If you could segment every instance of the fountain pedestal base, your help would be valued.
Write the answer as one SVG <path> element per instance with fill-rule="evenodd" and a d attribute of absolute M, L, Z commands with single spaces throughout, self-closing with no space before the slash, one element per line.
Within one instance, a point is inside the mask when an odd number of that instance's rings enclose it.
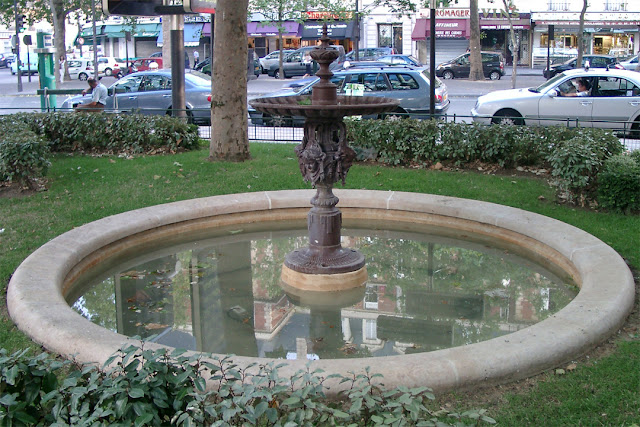
<path fill-rule="evenodd" d="M 288 287 L 305 291 L 335 292 L 359 288 L 363 289 L 368 277 L 365 266 L 355 271 L 345 273 L 327 274 L 316 274 L 302 273 L 291 269 L 285 264 L 282 268 L 281 279 Z"/>

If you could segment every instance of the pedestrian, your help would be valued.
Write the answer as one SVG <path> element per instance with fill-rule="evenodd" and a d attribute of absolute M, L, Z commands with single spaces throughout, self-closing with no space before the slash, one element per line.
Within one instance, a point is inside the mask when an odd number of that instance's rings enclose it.
<path fill-rule="evenodd" d="M 312 59 L 310 55 L 310 52 L 306 52 L 303 59 L 303 63 L 305 64 L 306 70 L 304 77 L 308 77 L 312 75 L 311 74 Z"/>
<path fill-rule="evenodd" d="M 64 55 L 61 55 L 59 61 L 59 67 L 60 81 L 61 83 L 64 81 L 65 69 L 66 62 L 64 58 Z"/>
<path fill-rule="evenodd" d="M 199 53 L 196 49 L 193 53 L 194 61 L 194 68 L 198 65 L 199 61 Z"/>
<path fill-rule="evenodd" d="M 100 112 L 104 111 L 105 106 L 108 93 L 107 89 L 104 85 L 93 78 L 86 80 L 90 88 L 82 91 L 83 96 L 89 93 L 92 95 L 90 103 L 81 104 L 76 107 L 75 111 L 82 112 Z"/>

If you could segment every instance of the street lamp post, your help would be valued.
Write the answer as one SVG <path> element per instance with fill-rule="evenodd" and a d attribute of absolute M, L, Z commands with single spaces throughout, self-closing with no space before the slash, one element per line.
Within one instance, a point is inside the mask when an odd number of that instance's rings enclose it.
<path fill-rule="evenodd" d="M 96 23 L 95 0 L 92 0 L 92 18 L 93 24 L 92 22 L 93 36 L 93 46 L 94 68 L 94 78 L 97 82 L 99 78 L 97 54 L 97 40 Z"/>
<path fill-rule="evenodd" d="M 22 93 L 23 89 L 21 75 L 20 47 L 19 29 L 18 16 L 18 9 L 17 0 L 14 0 L 15 27 L 16 57 L 15 61 L 17 65 L 17 91 Z"/>

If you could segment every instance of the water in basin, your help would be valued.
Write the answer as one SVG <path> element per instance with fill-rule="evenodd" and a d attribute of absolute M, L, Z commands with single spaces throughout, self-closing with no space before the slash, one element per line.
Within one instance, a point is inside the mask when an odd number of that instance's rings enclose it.
<path fill-rule="evenodd" d="M 147 239 L 120 252 L 83 276 L 66 297 L 76 311 L 101 326 L 125 335 L 147 338 L 169 346 L 214 353 L 280 358 L 328 358 L 375 357 L 429 351 L 479 342 L 519 330 L 542 320 L 564 307 L 579 290 L 555 268 L 522 249 L 454 230 L 405 223 L 345 222 L 342 233 L 343 246 L 357 248 L 365 255 L 369 279 L 362 288 L 345 294 L 289 292 L 280 280 L 281 267 L 286 253 L 307 243 L 305 222 L 273 222 L 243 225 L 241 230 L 225 227 L 189 233 L 179 233 L 159 241 Z"/>

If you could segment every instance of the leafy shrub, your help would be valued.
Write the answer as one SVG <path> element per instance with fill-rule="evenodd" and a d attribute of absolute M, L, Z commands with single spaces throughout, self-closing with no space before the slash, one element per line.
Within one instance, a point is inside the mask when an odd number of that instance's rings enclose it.
<path fill-rule="evenodd" d="M 110 114 L 102 113 L 82 114 L 60 113 L 39 113 L 37 114 L 19 114 L 17 118 L 28 124 L 33 131 L 43 136 L 51 142 L 52 151 L 93 151 L 113 153 L 120 152 L 130 153 L 169 152 L 174 152 L 181 149 L 190 150 L 199 147 L 198 126 L 187 124 L 182 120 L 166 116 L 151 116 L 127 114 Z"/>
<path fill-rule="evenodd" d="M 603 208 L 618 211 L 640 211 L 640 152 L 634 151 L 638 154 L 620 154 L 613 156 L 606 160 L 602 169 L 598 176 L 598 201 Z"/>
<path fill-rule="evenodd" d="M 461 414 L 442 410 L 430 411 L 424 403 L 435 398 L 427 387 L 411 389 L 403 387 L 385 392 L 376 381 L 379 376 L 368 373 L 346 377 L 336 375 L 322 376 L 322 371 L 301 370 L 289 378 L 278 375 L 278 365 L 237 367 L 229 356 L 207 362 L 201 355 L 185 356 L 183 351 L 147 350 L 143 347 L 126 346 L 108 360 L 109 368 L 83 367 L 68 361 L 60 362 L 50 358 L 44 353 L 32 358 L 27 357 L 24 351 L 8 355 L 5 349 L 0 349 L 0 424 L 5 425 L 181 425 L 240 425 L 281 426 L 350 425 L 354 426 L 377 425 L 450 425 L 443 421 L 467 419 L 477 426 L 479 422 L 496 423 L 484 410 L 467 411 Z M 329 400 L 324 394 L 324 383 L 328 380 L 338 381 L 347 387 L 340 400 Z M 205 378 L 207 374 L 215 386 L 207 388 Z"/>
<path fill-rule="evenodd" d="M 45 176 L 50 164 L 48 157 L 49 153 L 49 148 L 42 137 L 33 132 L 23 123 L 13 119 L 10 115 L 0 119 L 0 181 L 15 181 L 24 186 L 35 188 L 36 179 Z"/>

